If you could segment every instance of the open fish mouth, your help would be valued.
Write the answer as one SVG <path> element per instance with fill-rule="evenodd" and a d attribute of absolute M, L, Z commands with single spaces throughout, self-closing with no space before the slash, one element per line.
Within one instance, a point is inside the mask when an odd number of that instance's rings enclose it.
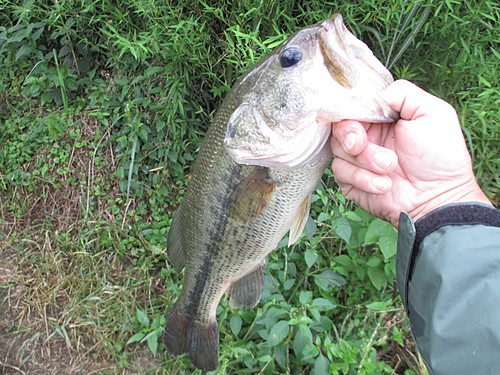
<path fill-rule="evenodd" d="M 354 88 L 358 83 L 358 81 L 362 76 L 364 80 L 369 80 L 372 88 L 379 92 L 389 85 L 393 82 L 393 77 L 385 67 L 373 54 L 366 45 L 352 34 L 346 27 L 340 14 L 334 14 L 328 19 L 321 23 L 323 29 L 319 31 L 320 47 L 325 60 L 325 64 L 336 81 L 346 88 Z M 394 111 L 387 110 L 386 114 L 388 118 L 384 121 L 394 121 L 399 119 L 399 114 Z"/>

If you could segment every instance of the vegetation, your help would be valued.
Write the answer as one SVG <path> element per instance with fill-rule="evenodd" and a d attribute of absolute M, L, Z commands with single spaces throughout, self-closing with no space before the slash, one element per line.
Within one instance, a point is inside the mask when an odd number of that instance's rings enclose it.
<path fill-rule="evenodd" d="M 165 355 L 161 335 L 166 316 L 182 285 L 182 277 L 171 266 L 166 255 L 166 238 L 175 210 L 189 182 L 190 169 L 216 107 L 238 77 L 297 29 L 322 20 L 340 11 L 348 28 L 365 41 L 398 78 L 409 79 L 453 104 L 458 111 L 480 185 L 493 202 L 498 202 L 500 183 L 500 123 L 497 109 L 500 103 L 500 8 L 496 1 L 370 0 L 339 2 L 281 0 L 272 3 L 256 0 L 223 1 L 129 0 L 0 0 L 0 369 L 3 373 L 74 374 L 183 374 L 202 373 L 191 366 L 187 358 Z M 311 216 L 301 241 L 287 249 L 286 238 L 269 257 L 264 294 L 258 308 L 231 310 L 226 299 L 221 301 L 218 312 L 220 331 L 220 368 L 213 374 L 424 374 L 394 283 L 396 231 L 389 225 L 367 214 L 337 193 L 331 170 L 315 191 Z"/>

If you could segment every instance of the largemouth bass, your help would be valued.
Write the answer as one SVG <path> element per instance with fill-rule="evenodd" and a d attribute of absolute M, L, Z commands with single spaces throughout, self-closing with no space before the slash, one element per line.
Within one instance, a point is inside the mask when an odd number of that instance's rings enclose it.
<path fill-rule="evenodd" d="M 174 217 L 168 238 L 167 250 L 170 261 L 179 272 L 185 268 L 184 283 L 179 297 L 169 315 L 164 333 L 165 347 L 175 356 L 186 352 L 194 366 L 205 371 L 217 369 L 218 363 L 218 326 L 216 320 L 216 308 L 223 294 L 229 291 L 231 308 L 252 308 L 259 302 L 264 281 L 264 269 L 267 254 L 274 250 L 281 239 L 289 231 L 289 245 L 295 243 L 301 235 L 309 214 L 312 193 L 332 157 L 328 141 L 331 130 L 331 122 L 346 119 L 374 122 L 392 122 L 399 117 L 377 94 L 394 80 L 391 75 L 366 46 L 346 29 L 340 15 L 336 14 L 326 21 L 300 30 L 255 66 L 233 86 L 215 116 L 198 155 L 188 190 Z"/>

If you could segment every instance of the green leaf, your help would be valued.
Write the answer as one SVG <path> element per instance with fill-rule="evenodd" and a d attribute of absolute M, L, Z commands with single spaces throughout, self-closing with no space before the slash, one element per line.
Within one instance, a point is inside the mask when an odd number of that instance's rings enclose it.
<path fill-rule="evenodd" d="M 337 306 L 333 304 L 333 303 L 326 299 L 322 298 L 317 298 L 313 300 L 312 306 L 318 307 L 318 310 L 326 311 L 334 309 Z"/>
<path fill-rule="evenodd" d="M 286 290 L 290 290 L 294 284 L 295 283 L 295 279 L 288 279 L 284 284 L 284 289 Z"/>
<path fill-rule="evenodd" d="M 318 258 L 318 256 L 315 250 L 311 249 L 307 249 L 309 250 L 306 250 L 304 255 L 306 263 L 310 269 L 314 264 Z"/>
<path fill-rule="evenodd" d="M 329 374 L 330 361 L 327 358 L 320 354 L 316 359 L 315 361 L 314 368 L 314 375 L 318 375 Z"/>
<path fill-rule="evenodd" d="M 312 299 L 312 295 L 313 295 L 312 291 L 301 291 L 299 295 L 299 300 L 301 304 L 306 304 L 311 303 Z"/>
<path fill-rule="evenodd" d="M 156 357 L 156 355 L 158 344 L 158 335 L 156 331 L 154 331 L 150 333 L 146 338 L 148 345 L 148 346 L 153 354 L 154 357 Z"/>
<path fill-rule="evenodd" d="M 39 28 L 36 32 L 32 33 L 31 32 L 29 33 L 31 38 L 34 40 L 38 40 L 40 37 L 44 29 L 44 27 L 40 27 L 42 28 Z"/>
<path fill-rule="evenodd" d="M 313 344 L 307 344 L 304 348 L 302 352 L 302 359 L 303 361 L 307 361 L 309 359 L 314 358 L 320 354 L 320 352 L 317 346 Z"/>
<path fill-rule="evenodd" d="M 67 45 L 66 45 L 62 47 L 59 52 L 59 57 L 63 57 L 68 55 L 72 51 L 71 46 Z"/>
<path fill-rule="evenodd" d="M 280 343 L 275 348 L 276 360 L 279 365 L 283 368 L 285 368 L 287 361 L 288 348 L 284 346 L 284 345 Z"/>
<path fill-rule="evenodd" d="M 331 217 L 331 215 L 327 213 L 323 212 L 322 211 L 319 215 L 317 220 L 321 222 L 324 222 L 330 219 Z"/>
<path fill-rule="evenodd" d="M 384 271 L 386 275 L 390 278 L 392 277 L 395 278 L 396 276 L 396 267 L 395 269 L 396 263 L 396 259 L 397 258 L 393 257 L 389 259 L 389 260 L 384 266 Z"/>
<path fill-rule="evenodd" d="M 344 265 L 348 265 L 352 264 L 352 260 L 348 255 L 344 254 L 332 258 L 334 259 L 332 260 L 339 264 Z"/>
<path fill-rule="evenodd" d="M 361 217 L 356 213 L 353 211 L 348 211 L 343 215 L 347 218 L 352 221 L 358 222 L 362 221 Z"/>
<path fill-rule="evenodd" d="M 169 151 L 168 154 L 169 159 L 174 163 L 177 163 L 178 157 L 178 153 L 174 151 Z"/>
<path fill-rule="evenodd" d="M 156 66 L 158 67 L 150 67 L 146 70 L 145 75 L 147 77 L 149 77 L 154 74 L 164 71 L 165 69 L 164 67 L 160 67 Z"/>
<path fill-rule="evenodd" d="M 375 255 L 371 257 L 366 264 L 369 267 L 378 267 L 381 263 L 381 259 Z"/>
<path fill-rule="evenodd" d="M 315 233 L 317 229 L 316 223 L 314 221 L 311 217 L 309 217 L 306 223 L 304 230 L 304 234 L 306 239 L 310 241 Z"/>
<path fill-rule="evenodd" d="M 268 344 L 270 347 L 275 346 L 278 344 L 288 335 L 289 331 L 289 325 L 288 321 L 279 321 L 279 322 L 275 324 L 272 328 L 270 332 L 267 340 Z"/>
<path fill-rule="evenodd" d="M 158 255 L 162 253 L 164 251 L 161 248 L 155 245 L 152 245 L 150 248 L 152 252 L 154 255 Z"/>
<path fill-rule="evenodd" d="M 277 247 L 277 249 L 284 248 L 284 247 L 288 247 L 289 240 L 289 236 L 288 235 L 284 237 L 279 243 Z"/>
<path fill-rule="evenodd" d="M 127 341 L 126 345 L 127 345 L 134 342 L 139 341 L 140 341 L 145 337 L 145 333 L 141 332 L 135 334 Z"/>
<path fill-rule="evenodd" d="M 333 321 L 327 317 L 325 316 L 320 315 L 318 320 L 317 318 L 311 325 L 310 323 L 310 328 L 318 332 L 326 332 L 332 329 L 333 325 Z"/>
<path fill-rule="evenodd" d="M 356 270 L 356 274 L 360 280 L 363 280 L 366 273 L 366 269 L 361 267 L 357 267 Z"/>
<path fill-rule="evenodd" d="M 388 230 L 380 237 L 379 242 L 379 246 L 383 254 L 386 261 L 395 255 L 397 251 L 397 233 L 396 229 L 391 226 L 393 228 L 388 228 Z"/>
<path fill-rule="evenodd" d="M 169 191 L 166 186 L 163 185 L 158 189 L 157 190 L 158 195 L 166 197 L 167 195 L 168 197 Z"/>
<path fill-rule="evenodd" d="M 263 362 L 269 362 L 267 361 L 271 360 L 272 357 L 269 355 L 265 355 L 260 357 L 259 356 L 258 361 Z"/>
<path fill-rule="evenodd" d="M 258 331 L 259 335 L 265 340 L 267 340 L 269 336 L 269 334 L 267 330 L 265 329 L 263 329 Z"/>
<path fill-rule="evenodd" d="M 304 323 L 309 324 L 313 323 L 313 320 L 307 316 L 301 315 L 299 321 L 300 319 L 300 323 Z"/>
<path fill-rule="evenodd" d="M 354 212 L 358 215 L 362 222 L 367 223 L 369 223 L 373 218 L 373 216 L 359 207 L 356 207 L 355 211 Z"/>
<path fill-rule="evenodd" d="M 490 47 L 490 48 L 492 52 L 496 57 L 496 58 L 500 60 L 500 52 L 496 51 L 493 47 Z"/>
<path fill-rule="evenodd" d="M 315 320 L 319 321 L 321 319 L 321 315 L 317 307 L 311 306 L 308 310 Z"/>
<path fill-rule="evenodd" d="M 346 198 L 345 198 L 340 190 L 336 191 L 334 195 L 335 195 L 335 196 L 342 204 L 343 205 L 345 206 L 346 202 Z"/>
<path fill-rule="evenodd" d="M 301 360 L 303 350 L 307 344 L 312 343 L 312 334 L 310 328 L 305 324 L 298 324 L 299 330 L 296 332 L 293 344 L 293 349 L 295 353 L 299 360 Z"/>
<path fill-rule="evenodd" d="M 369 303 L 366 307 L 368 308 L 375 311 L 386 311 L 393 308 L 391 300 L 381 302 L 381 301 Z"/>
<path fill-rule="evenodd" d="M 118 85 L 123 86 L 127 84 L 128 83 L 128 79 L 126 77 L 123 77 L 115 79 L 115 83 Z"/>
<path fill-rule="evenodd" d="M 157 132 L 161 132 L 166 125 L 166 122 L 160 119 L 157 119 L 156 122 L 156 128 Z"/>
<path fill-rule="evenodd" d="M 116 352 L 118 352 L 118 353 L 122 351 L 123 350 L 123 346 L 122 342 L 118 341 L 119 342 L 115 342 L 115 344 L 113 346 Z"/>
<path fill-rule="evenodd" d="M 143 327 L 148 328 L 150 323 L 149 319 L 145 313 L 139 309 L 137 309 L 137 317 L 139 322 Z"/>
<path fill-rule="evenodd" d="M 33 49 L 30 46 L 23 44 L 19 49 L 16 54 L 16 60 L 18 60 L 22 57 L 28 55 L 32 52 Z"/>
<path fill-rule="evenodd" d="M 127 146 L 128 142 L 128 138 L 124 135 L 124 136 L 119 137 L 116 141 L 119 143 L 122 148 L 125 148 Z"/>
<path fill-rule="evenodd" d="M 349 221 L 346 217 L 339 217 L 333 221 L 332 225 L 335 232 L 338 236 L 348 243 L 350 239 L 352 231 L 351 228 Z"/>
<path fill-rule="evenodd" d="M 402 333 L 397 326 L 394 326 L 392 330 L 393 336 L 396 342 L 397 341 L 403 348 L 404 346 L 404 345 L 402 337 Z"/>
<path fill-rule="evenodd" d="M 299 326 L 299 330 L 304 336 L 308 342 L 312 342 L 312 334 L 310 328 L 305 324 L 300 324 Z"/>
<path fill-rule="evenodd" d="M 327 291 L 329 287 L 335 287 L 345 285 L 346 283 L 345 279 L 339 274 L 332 270 L 326 270 L 318 275 L 314 275 L 315 283 L 322 289 Z"/>
<path fill-rule="evenodd" d="M 393 226 L 387 222 L 380 219 L 376 219 L 372 222 L 371 222 L 367 232 L 366 231 L 365 239 L 365 243 L 363 244 L 368 245 L 377 242 L 380 237 L 384 235 L 387 231 L 389 229 Z"/>
<path fill-rule="evenodd" d="M 230 320 L 230 326 L 232 333 L 237 337 L 241 329 L 242 323 L 242 319 L 240 315 L 233 315 Z"/>
<path fill-rule="evenodd" d="M 369 267 L 368 270 L 368 274 L 371 281 L 377 290 L 381 290 L 386 284 L 387 282 L 387 278 L 384 271 L 382 266 L 378 266 L 380 267 Z"/>

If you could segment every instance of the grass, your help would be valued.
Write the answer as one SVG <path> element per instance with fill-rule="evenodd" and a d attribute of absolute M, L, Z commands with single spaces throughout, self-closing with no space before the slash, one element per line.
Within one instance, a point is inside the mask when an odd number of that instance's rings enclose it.
<path fill-rule="evenodd" d="M 352 1 L 341 4 L 317 1 L 268 3 L 243 0 L 233 4 L 217 1 L 191 3 L 135 0 L 97 1 L 5 1 L 0 1 L 0 299 L 0 368 L 3 373 L 46 374 L 196 374 L 186 357 L 165 356 L 160 336 L 165 313 L 178 295 L 183 279 L 171 267 L 164 251 L 172 216 L 188 185 L 190 169 L 210 121 L 222 98 L 239 76 L 295 30 L 324 19 L 336 10 L 342 13 L 347 26 L 372 47 L 376 55 L 390 67 L 395 77 L 409 79 L 453 104 L 458 111 L 480 185 L 497 205 L 500 183 L 498 106 L 500 102 L 499 6 L 491 1 Z M 263 298 L 256 309 L 230 309 L 225 299 L 218 308 L 221 364 L 216 374 L 326 373 L 339 374 L 424 374 L 394 287 L 394 229 L 364 213 L 337 193 L 328 170 L 313 196 L 312 214 L 303 239 L 289 250 L 284 244 L 269 256 Z"/>

